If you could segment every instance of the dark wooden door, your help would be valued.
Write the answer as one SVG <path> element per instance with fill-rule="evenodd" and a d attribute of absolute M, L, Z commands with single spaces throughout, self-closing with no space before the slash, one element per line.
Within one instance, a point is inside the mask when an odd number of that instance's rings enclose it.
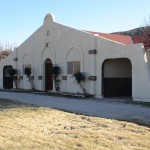
<path fill-rule="evenodd" d="M 45 64 L 45 90 L 53 90 L 53 85 L 52 74 L 51 69 L 52 71 L 52 64 L 50 60 L 48 60 Z"/>
<path fill-rule="evenodd" d="M 104 97 L 114 97 L 127 96 L 131 96 L 132 94 L 132 78 L 106 78 L 102 79 L 105 81 L 103 81 L 104 85 Z"/>
<path fill-rule="evenodd" d="M 3 69 L 3 88 L 6 89 L 13 89 L 13 79 L 9 74 L 9 70 L 12 69 L 12 66 L 5 66 Z"/>

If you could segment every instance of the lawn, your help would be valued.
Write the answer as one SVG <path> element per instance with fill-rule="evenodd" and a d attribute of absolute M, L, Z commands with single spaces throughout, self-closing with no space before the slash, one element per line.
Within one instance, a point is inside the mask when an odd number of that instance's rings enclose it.
<path fill-rule="evenodd" d="M 31 105 L 16 103 L 6 100 L 0 100 L 0 150 L 31 150 L 50 150 L 48 149 L 57 150 L 101 150 L 105 149 L 118 150 L 150 150 L 150 128 L 145 126 L 141 126 L 134 123 L 130 123 L 125 121 L 117 121 L 117 120 L 86 116 L 73 114 L 57 110 L 42 107 L 38 107 Z"/>

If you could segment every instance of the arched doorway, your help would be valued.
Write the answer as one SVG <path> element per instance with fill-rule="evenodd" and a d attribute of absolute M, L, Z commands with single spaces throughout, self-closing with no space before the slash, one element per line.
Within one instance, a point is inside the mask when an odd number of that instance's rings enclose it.
<path fill-rule="evenodd" d="M 130 60 L 126 58 L 120 58 L 116 59 L 107 59 L 103 62 L 102 69 L 102 93 L 104 97 L 113 97 L 128 96 L 132 96 L 132 66 Z"/>
<path fill-rule="evenodd" d="M 53 68 L 52 61 L 50 59 L 46 59 L 45 64 L 45 90 L 53 90 L 53 86 L 52 73 L 52 66 Z"/>
<path fill-rule="evenodd" d="M 4 66 L 3 71 L 3 88 L 6 89 L 12 89 L 13 87 L 13 79 L 9 74 L 9 70 L 12 69 L 12 66 Z"/>

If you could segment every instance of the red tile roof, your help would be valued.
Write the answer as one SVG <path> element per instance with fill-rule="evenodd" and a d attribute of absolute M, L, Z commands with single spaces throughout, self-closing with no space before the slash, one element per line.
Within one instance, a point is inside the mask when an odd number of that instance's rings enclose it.
<path fill-rule="evenodd" d="M 114 34 L 110 34 L 97 32 L 89 31 L 85 31 L 91 33 L 92 34 L 96 34 L 101 37 L 111 40 L 124 44 L 133 44 L 132 38 L 129 36 Z"/>
<path fill-rule="evenodd" d="M 132 37 L 133 43 L 143 43 L 145 48 L 147 49 L 150 48 L 150 37 L 147 35 L 137 35 L 139 36 L 134 36 Z"/>

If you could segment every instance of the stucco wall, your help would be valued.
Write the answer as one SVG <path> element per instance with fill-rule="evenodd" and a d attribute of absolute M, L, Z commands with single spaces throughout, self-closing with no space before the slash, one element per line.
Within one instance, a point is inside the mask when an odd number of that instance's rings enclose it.
<path fill-rule="evenodd" d="M 130 60 L 129 60 L 125 58 L 120 58 L 116 59 L 109 59 L 105 61 L 103 65 L 104 65 L 104 77 L 107 78 L 123 78 L 132 77 L 132 69 L 131 65 Z"/>

